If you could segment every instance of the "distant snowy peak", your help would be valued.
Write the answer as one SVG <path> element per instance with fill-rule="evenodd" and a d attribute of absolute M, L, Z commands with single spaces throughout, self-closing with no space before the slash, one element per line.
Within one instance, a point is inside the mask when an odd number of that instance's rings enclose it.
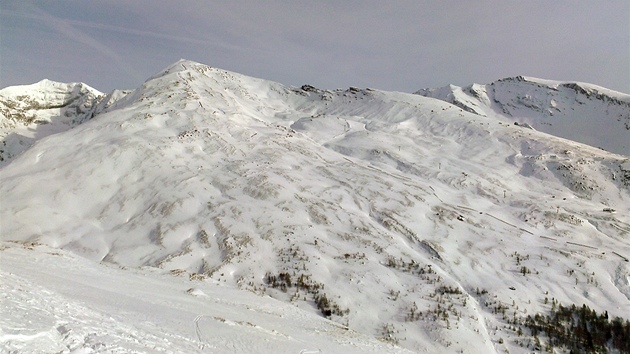
<path fill-rule="evenodd" d="M 528 125 L 539 131 L 580 142 L 619 154 L 630 155 L 630 95 L 587 83 L 554 81 L 528 77 L 519 76 L 498 80 L 488 85 L 473 84 L 466 87 L 450 85 L 441 88 L 420 90 L 414 93 L 422 96 L 436 98 L 453 104 L 468 112 L 497 119 Z"/>
<path fill-rule="evenodd" d="M 0 163 L 6 163 L 14 157 L 28 148 L 38 140 L 47 136 L 67 130 L 90 119 L 98 113 L 106 110 L 116 102 L 126 95 L 126 91 L 116 90 L 107 95 L 83 83 L 62 83 L 45 79 L 33 84 L 8 87 L 0 90 Z"/>
<path fill-rule="evenodd" d="M 77 107 L 81 104 L 85 105 L 93 101 L 96 97 L 103 96 L 103 93 L 83 83 L 62 83 L 45 79 L 36 83 L 29 85 L 12 86 L 0 90 L 0 111 L 5 117 L 20 120 L 19 113 L 33 113 L 40 111 L 51 109 L 59 109 L 69 107 Z"/>

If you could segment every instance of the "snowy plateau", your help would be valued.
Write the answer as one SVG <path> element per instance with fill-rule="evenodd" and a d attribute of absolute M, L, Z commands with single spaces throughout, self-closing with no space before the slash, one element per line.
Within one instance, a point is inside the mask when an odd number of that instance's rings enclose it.
<path fill-rule="evenodd" d="M 308 85 L 291 87 L 183 60 L 156 74 L 135 90 L 117 90 L 106 95 L 82 83 L 42 82 L 0 89 L 0 353 L 433 353 L 630 352 L 630 96 L 593 85 L 522 77 L 503 79 L 488 85 L 419 90 L 416 94 L 365 89 L 323 90 Z"/>

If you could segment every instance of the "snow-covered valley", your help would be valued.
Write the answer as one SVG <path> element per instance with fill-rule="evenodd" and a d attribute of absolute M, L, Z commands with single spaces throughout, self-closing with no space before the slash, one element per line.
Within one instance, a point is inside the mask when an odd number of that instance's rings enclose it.
<path fill-rule="evenodd" d="M 147 80 L 140 88 L 105 95 L 82 84 L 43 83 L 0 90 L 3 147 L 0 171 L 0 272 L 3 297 L 0 321 L 0 346 L 7 352 L 310 352 L 529 352 L 543 350 L 549 335 L 534 335 L 524 323 L 528 315 L 549 314 L 558 304 L 582 306 L 628 320 L 630 307 L 630 157 L 622 152 L 628 149 L 630 130 L 615 124 L 628 124 L 630 96 L 614 92 L 605 111 L 600 100 L 551 97 L 559 109 L 553 126 L 576 134 L 564 135 L 535 126 L 542 121 L 521 106 L 502 116 L 493 103 L 463 106 L 443 95 L 388 92 L 371 89 L 321 90 L 310 86 L 290 87 L 182 60 Z M 530 91 L 529 81 L 507 80 L 514 92 L 527 92 L 532 103 L 550 99 L 547 92 Z M 608 132 L 590 146 L 567 139 L 593 131 L 595 125 Z M 596 125 L 583 113 L 607 112 Z M 63 103 L 52 101 L 50 90 L 62 90 Z"/>

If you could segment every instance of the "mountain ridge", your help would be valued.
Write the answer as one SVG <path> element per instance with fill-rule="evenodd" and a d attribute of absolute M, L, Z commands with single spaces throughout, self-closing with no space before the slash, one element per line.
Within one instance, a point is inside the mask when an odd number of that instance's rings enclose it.
<path fill-rule="evenodd" d="M 630 155 L 630 95 L 608 89 L 595 85 L 577 82 L 569 82 L 546 80 L 530 77 L 516 76 L 495 81 L 488 85 L 473 84 L 465 87 L 450 85 L 437 89 L 424 89 L 414 92 L 420 95 L 439 99 L 453 104 L 469 112 L 506 121 L 512 120 L 516 123 L 526 124 L 536 129 L 554 135 L 577 141 L 624 155 Z M 592 102 L 585 106 L 585 102 Z"/>

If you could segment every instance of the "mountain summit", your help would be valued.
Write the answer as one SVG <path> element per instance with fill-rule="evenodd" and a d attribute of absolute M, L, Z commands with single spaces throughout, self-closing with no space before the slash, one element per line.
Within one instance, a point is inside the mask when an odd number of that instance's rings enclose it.
<path fill-rule="evenodd" d="M 20 287 L 26 280 L 93 308 L 77 313 L 44 312 L 41 319 L 56 346 L 63 348 L 97 348 L 96 342 L 122 349 L 136 348 L 130 339 L 117 339 L 117 326 L 107 321 L 92 337 L 78 324 L 99 318 L 90 311 L 104 308 L 137 320 L 152 345 L 172 351 L 202 351 L 214 342 L 218 351 L 242 347 L 243 333 L 255 333 L 265 339 L 246 348 L 261 351 L 269 340 L 287 352 L 306 350 L 304 332 L 291 332 L 284 316 L 273 311 L 264 295 L 296 306 L 289 318 L 307 329 L 314 313 L 333 322 L 316 325 L 341 344 L 329 350 L 378 351 L 478 352 L 483 353 L 541 349 L 542 343 L 573 348 L 531 323 L 527 316 L 547 316 L 562 307 L 584 308 L 626 321 L 630 304 L 630 158 L 529 128 L 526 114 L 514 125 L 516 112 L 545 108 L 540 100 L 554 100 L 561 111 L 595 112 L 605 99 L 560 100 L 558 96 L 547 96 L 549 87 L 530 91 L 530 107 L 503 105 L 511 116 L 499 116 L 494 95 L 485 94 L 456 106 L 433 97 L 369 89 L 323 90 L 311 86 L 291 87 L 183 60 L 153 76 L 137 89 L 104 95 L 76 94 L 90 102 L 71 112 L 73 127 L 34 140 L 32 145 L 9 159 L 0 170 L 0 184 L 3 252 L 18 260 L 18 244 L 31 251 L 37 261 L 46 264 L 54 246 L 72 274 L 81 274 L 69 251 L 91 260 L 94 267 L 121 267 L 122 273 L 106 271 L 107 283 L 116 276 L 133 285 L 131 275 L 186 276 L 189 290 L 170 297 L 190 312 L 191 296 L 222 304 L 241 290 L 260 295 L 264 302 L 230 307 L 256 310 L 252 317 L 235 310 L 190 318 L 187 326 L 170 306 L 160 315 L 146 315 L 169 302 L 144 290 L 145 308 L 121 287 L 108 288 L 106 293 L 122 302 L 121 309 L 111 308 L 97 293 L 91 301 L 38 277 L 32 266 L 20 263 L 1 275 L 11 280 L 10 299 L 19 305 L 25 296 Z M 0 336 L 8 348 L 38 350 L 38 343 L 28 329 L 29 312 L 16 305 L 14 320 L 25 322 Z M 159 326 L 172 326 L 169 346 L 155 342 Z M 21 127 L 39 129 L 37 115 L 32 122 L 20 122 Z M 619 348 L 614 332 L 606 348 Z M 70 345 L 64 333 L 79 333 Z M 226 328 L 239 333 L 231 343 Z M 561 86 L 558 95 L 568 96 L 570 88 Z M 85 272 L 100 274 L 92 265 Z M 46 308 L 45 296 L 36 302 Z M 253 301 L 249 294 L 238 301 Z M 146 321 L 160 321 L 147 328 Z"/>

